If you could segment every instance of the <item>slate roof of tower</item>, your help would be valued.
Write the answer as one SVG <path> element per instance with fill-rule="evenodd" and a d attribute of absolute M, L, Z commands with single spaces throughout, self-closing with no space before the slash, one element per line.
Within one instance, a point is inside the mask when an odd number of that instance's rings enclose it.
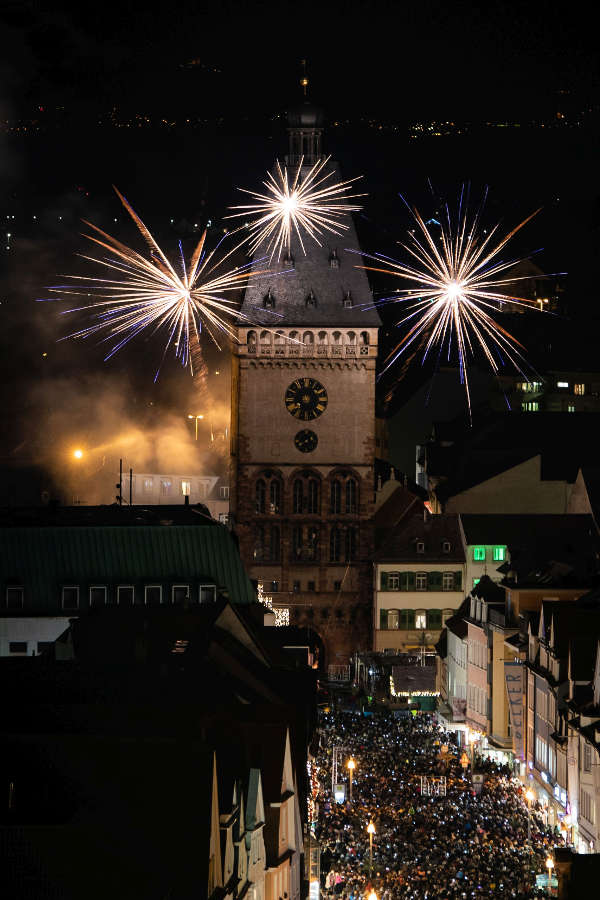
<path fill-rule="evenodd" d="M 296 235 L 292 238 L 291 251 L 295 261 L 294 269 L 283 262 L 283 254 L 280 262 L 275 255 L 271 263 L 265 257 L 266 247 L 259 248 L 254 257 L 255 269 L 261 270 L 267 267 L 270 274 L 262 274 L 252 278 L 246 289 L 241 312 L 255 324 L 276 328 L 293 326 L 330 327 L 379 327 L 381 322 L 378 312 L 373 306 L 373 299 L 366 273 L 360 266 L 369 263 L 356 253 L 346 252 L 346 248 L 356 251 L 360 249 L 351 213 L 341 221 L 349 227 L 338 236 L 327 232 L 319 238 L 321 247 L 309 236 L 303 236 L 306 256 Z M 337 163 L 330 162 L 320 175 L 330 170 L 332 174 L 325 185 L 342 179 Z M 270 288 L 275 298 L 275 311 L 264 308 L 263 301 Z M 330 253 L 337 250 L 340 268 L 331 268 L 329 261 Z M 316 297 L 316 306 L 306 306 L 306 299 L 312 289 Z M 348 193 L 361 193 L 365 188 L 358 180 Z M 344 307 L 343 300 L 349 290 L 354 304 L 349 308 Z M 288 174 L 295 175 L 295 167 L 289 167 Z M 348 201 L 361 206 L 362 199 Z M 245 320 L 238 319 L 238 325 L 248 324 Z M 303 167 L 303 176 L 309 171 L 308 167 Z"/>

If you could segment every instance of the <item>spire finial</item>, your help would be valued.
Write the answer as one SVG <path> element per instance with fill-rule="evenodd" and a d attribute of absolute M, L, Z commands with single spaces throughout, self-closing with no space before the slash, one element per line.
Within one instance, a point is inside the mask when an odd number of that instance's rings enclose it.
<path fill-rule="evenodd" d="M 305 98 L 307 96 L 308 80 L 306 73 L 306 59 L 302 59 L 301 62 L 303 73 L 302 77 L 300 81 L 300 84 L 303 89 L 303 93 Z"/>

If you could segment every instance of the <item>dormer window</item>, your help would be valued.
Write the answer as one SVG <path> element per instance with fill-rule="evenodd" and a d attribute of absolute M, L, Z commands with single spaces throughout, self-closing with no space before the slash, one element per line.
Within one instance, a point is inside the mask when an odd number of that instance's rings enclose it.
<path fill-rule="evenodd" d="M 353 301 L 351 291 L 347 290 L 344 296 L 343 301 L 343 308 L 353 308 Z"/>
<path fill-rule="evenodd" d="M 446 554 L 450 553 L 451 549 L 451 545 L 449 541 L 445 540 L 442 543 L 442 552 Z"/>
<path fill-rule="evenodd" d="M 422 555 L 425 551 L 425 545 L 423 541 L 418 540 L 416 543 L 416 552 Z"/>
<path fill-rule="evenodd" d="M 275 308 L 275 297 L 270 287 L 263 299 L 263 304 L 264 308 Z"/>
<path fill-rule="evenodd" d="M 340 261 L 336 249 L 333 249 L 330 254 L 329 258 L 329 262 L 330 268 L 335 269 L 339 269 L 340 265 Z"/>
<path fill-rule="evenodd" d="M 312 288 L 306 298 L 305 303 L 307 307 L 316 307 L 317 303 L 317 299 Z"/>

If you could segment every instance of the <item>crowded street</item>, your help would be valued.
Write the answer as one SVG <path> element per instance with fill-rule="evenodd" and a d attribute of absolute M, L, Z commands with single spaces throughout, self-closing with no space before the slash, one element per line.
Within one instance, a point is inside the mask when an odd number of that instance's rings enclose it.
<path fill-rule="evenodd" d="M 429 714 L 406 715 L 398 719 L 387 711 L 366 716 L 349 712 L 322 713 L 320 751 L 317 759 L 318 793 L 318 817 L 315 833 L 321 849 L 321 884 L 324 895 L 342 900 L 362 900 L 375 891 L 378 900 L 406 898 L 536 897 L 536 875 L 545 872 L 554 847 L 561 843 L 559 836 L 544 825 L 535 807 L 529 813 L 523 786 L 509 771 L 486 760 L 475 759 L 475 784 L 463 753 Z M 338 765 L 337 783 L 341 786 L 332 797 L 332 767 Z"/>

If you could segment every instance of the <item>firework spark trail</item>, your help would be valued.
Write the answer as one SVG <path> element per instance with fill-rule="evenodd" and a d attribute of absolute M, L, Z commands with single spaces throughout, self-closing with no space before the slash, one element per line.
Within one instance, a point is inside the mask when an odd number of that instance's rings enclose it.
<path fill-rule="evenodd" d="M 67 276 L 72 283 L 51 288 L 54 293 L 64 297 L 93 296 L 93 303 L 64 310 L 63 314 L 85 311 L 93 311 L 94 323 L 69 335 L 68 338 L 84 338 L 104 332 L 103 341 L 114 341 L 105 359 L 109 359 L 142 331 L 150 329 L 154 332 L 163 329 L 168 333 L 162 360 L 172 346 L 183 367 L 188 366 L 193 374 L 194 362 L 191 350 L 193 343 L 199 347 L 200 335 L 204 329 L 218 348 L 220 335 L 235 339 L 234 318 L 248 319 L 239 310 L 237 302 L 222 295 L 243 288 L 252 274 L 265 274 L 256 268 L 258 260 L 227 270 L 224 262 L 242 245 L 238 244 L 222 256 L 216 253 L 227 234 L 223 236 L 210 252 L 205 249 L 207 231 L 205 229 L 186 267 L 183 249 L 179 242 L 181 273 L 175 269 L 150 232 L 123 195 L 115 188 L 118 197 L 138 228 L 150 251 L 150 260 L 89 222 L 84 223 L 96 233 L 84 236 L 111 254 L 108 258 L 81 254 L 82 258 L 110 270 L 116 277 L 83 277 Z"/>
<path fill-rule="evenodd" d="M 452 347 L 456 347 L 461 382 L 465 387 L 469 417 L 472 413 L 468 373 L 468 360 L 473 357 L 475 344 L 482 351 L 495 375 L 500 371 L 497 358 L 504 364 L 503 355 L 527 379 L 522 367 L 527 362 L 521 351 L 525 349 L 520 342 L 492 318 L 490 311 L 500 312 L 504 303 L 510 302 L 528 309 L 537 309 L 532 301 L 509 292 L 510 286 L 524 280 L 549 276 L 534 275 L 516 276 L 505 275 L 520 259 L 501 260 L 499 256 L 509 242 L 540 210 L 531 214 L 503 237 L 498 238 L 498 224 L 485 237 L 478 232 L 483 202 L 469 223 L 464 191 L 461 191 L 455 225 L 447 205 L 445 220 L 441 223 L 440 247 L 417 209 L 407 205 L 418 227 L 417 233 L 410 231 L 410 244 L 400 243 L 415 262 L 407 264 L 379 254 L 363 256 L 385 263 L 385 266 L 363 266 L 369 270 L 393 275 L 413 283 L 414 287 L 403 289 L 376 304 L 413 301 L 408 313 L 397 323 L 398 327 L 409 324 L 408 331 L 384 361 L 383 374 L 419 339 L 424 340 L 423 363 L 434 348 L 438 349 L 438 357 L 446 346 L 449 359 Z"/>
<path fill-rule="evenodd" d="M 361 210 L 360 206 L 350 205 L 345 201 L 364 195 L 348 193 L 351 184 L 361 176 L 342 182 L 330 180 L 335 173 L 331 170 L 322 174 L 331 157 L 327 157 L 316 163 L 301 180 L 303 158 L 299 164 L 294 176 L 288 178 L 288 170 L 277 161 L 275 175 L 269 172 L 264 182 L 267 194 L 239 189 L 257 202 L 231 207 L 243 211 L 231 214 L 228 218 L 251 217 L 248 239 L 250 252 L 255 253 L 261 245 L 266 244 L 266 252 L 271 261 L 275 255 L 280 260 L 282 251 L 290 251 L 292 236 L 296 234 L 303 252 L 306 256 L 303 238 L 303 231 L 321 247 L 320 237 L 326 232 L 341 235 L 349 227 L 339 220 L 349 212 Z"/>

